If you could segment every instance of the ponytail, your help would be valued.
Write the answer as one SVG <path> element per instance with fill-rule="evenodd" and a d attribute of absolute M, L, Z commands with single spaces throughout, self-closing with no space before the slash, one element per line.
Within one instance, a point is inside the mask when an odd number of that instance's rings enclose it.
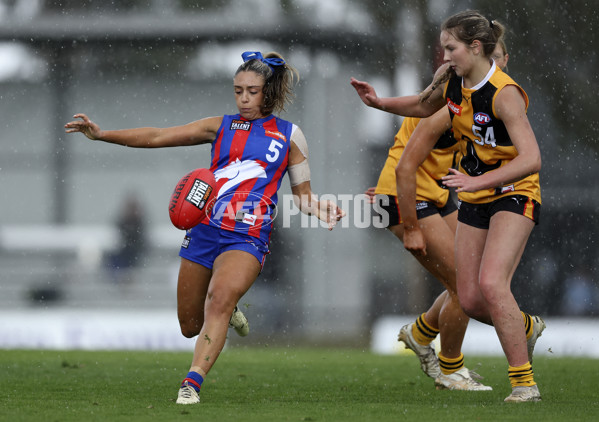
<path fill-rule="evenodd" d="M 439 74 L 436 74 L 434 78 L 432 83 L 423 91 L 419 95 L 419 102 L 422 103 L 426 101 L 438 87 L 442 85 L 451 79 L 455 74 L 454 70 L 448 65 L 445 70 Z"/>

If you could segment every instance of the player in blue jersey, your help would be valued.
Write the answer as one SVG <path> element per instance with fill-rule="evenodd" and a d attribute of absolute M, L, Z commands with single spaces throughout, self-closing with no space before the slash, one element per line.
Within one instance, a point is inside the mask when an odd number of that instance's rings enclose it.
<path fill-rule="evenodd" d="M 80 132 L 92 139 L 136 148 L 153 148 L 212 144 L 211 170 L 216 178 L 217 199 L 210 219 L 187 231 L 180 254 L 181 260 L 177 290 L 178 316 L 182 333 L 187 337 L 198 336 L 190 369 L 179 390 L 177 404 L 199 404 L 199 392 L 203 381 L 224 347 L 229 323 L 241 331 L 247 328 L 247 321 L 235 306 L 258 277 L 269 249 L 271 214 L 277 202 L 277 191 L 287 171 L 296 204 L 303 213 L 314 215 L 328 224 L 329 231 L 345 213 L 331 201 L 321 201 L 311 192 L 307 142 L 299 127 L 272 114 L 283 110 L 291 100 L 293 83 L 298 72 L 276 53 L 245 52 L 242 56 L 244 63 L 237 69 L 234 79 L 234 91 L 238 114 L 204 118 L 184 125 L 166 128 L 141 128 L 105 131 L 83 114 L 76 114 L 73 121 L 65 125 L 67 133 Z"/>

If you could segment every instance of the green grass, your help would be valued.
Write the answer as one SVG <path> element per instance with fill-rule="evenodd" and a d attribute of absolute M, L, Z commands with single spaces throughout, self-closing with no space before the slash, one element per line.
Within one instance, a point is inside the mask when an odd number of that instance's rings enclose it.
<path fill-rule="evenodd" d="M 485 376 L 485 383 L 494 387 L 493 392 L 467 392 L 435 391 L 432 380 L 423 375 L 414 356 L 381 356 L 354 349 L 235 348 L 225 350 L 203 385 L 200 405 L 182 406 L 174 403 L 178 386 L 188 369 L 191 353 L 136 352 L 36 351 L 0 351 L 0 421 L 190 421 L 194 420 L 247 422 L 256 421 L 478 421 L 599 421 L 599 394 L 596 389 L 599 378 L 599 360 L 587 359 L 538 357 L 534 363 L 535 376 L 543 396 L 541 403 L 507 404 L 502 401 L 510 393 L 505 358 L 466 357 L 467 366 Z"/>

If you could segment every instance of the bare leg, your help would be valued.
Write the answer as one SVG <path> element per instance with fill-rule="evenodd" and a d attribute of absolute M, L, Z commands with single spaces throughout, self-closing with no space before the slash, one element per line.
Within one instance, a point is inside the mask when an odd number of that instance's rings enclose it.
<path fill-rule="evenodd" d="M 436 214 L 419 220 L 419 224 L 427 243 L 427 256 L 414 256 L 423 266 L 445 286 L 446 292 L 442 293 L 427 312 L 425 318 L 430 325 L 439 329 L 441 337 L 441 353 L 448 358 L 455 358 L 461 356 L 461 347 L 469 319 L 462 310 L 457 295 L 454 255 L 454 235 L 457 222 L 457 211 L 443 218 Z M 403 239 L 403 226 L 399 225 L 389 228 L 398 238 Z"/>
<path fill-rule="evenodd" d="M 217 359 L 225 344 L 229 321 L 234 308 L 240 299 L 248 290 L 259 275 L 261 268 L 260 264 L 254 256 L 244 251 L 231 250 L 223 253 L 215 260 L 212 275 L 207 293 L 204 311 L 204 322 L 196 342 L 191 370 L 203 374 L 207 374 Z"/>
<path fill-rule="evenodd" d="M 456 258 L 458 273 L 458 289 L 462 305 L 469 316 L 494 325 L 509 364 L 515 367 L 525 364 L 528 360 L 525 331 L 520 310 L 511 291 L 511 280 L 534 224 L 531 220 L 517 214 L 503 211 L 496 214 L 492 217 L 489 230 L 479 229 L 459 223 L 456 238 Z"/>
<path fill-rule="evenodd" d="M 487 304 L 482 295 L 478 284 L 481 260 L 487 235 L 487 230 L 477 228 L 460 223 L 458 223 L 456 234 L 456 247 L 457 289 L 461 305 L 468 316 L 489 325 L 494 325 L 488 310 Z"/>
<path fill-rule="evenodd" d="M 514 270 L 520 259 L 524 247 L 534 226 L 534 222 L 527 218 L 514 213 L 506 212 L 499 212 L 492 217 L 481 265 L 480 278 L 479 282 L 482 294 L 488 304 L 491 317 L 509 364 L 515 367 L 525 364 L 528 360 L 525 329 L 522 323 L 522 315 L 517 303 L 511 291 L 511 281 Z"/>
<path fill-rule="evenodd" d="M 191 338 L 197 335 L 200 331 L 204 322 L 204 309 L 208 288 L 212 274 L 212 270 L 191 261 L 181 258 L 177 288 L 177 307 L 179 323 L 182 333 L 185 337 Z"/>

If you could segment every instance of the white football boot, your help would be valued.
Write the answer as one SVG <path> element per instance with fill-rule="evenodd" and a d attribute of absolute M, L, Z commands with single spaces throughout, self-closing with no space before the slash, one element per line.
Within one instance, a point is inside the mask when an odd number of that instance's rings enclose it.
<path fill-rule="evenodd" d="M 199 394 L 193 387 L 189 385 L 187 381 L 185 381 L 183 386 L 179 389 L 178 396 L 176 403 L 185 405 L 190 404 L 195 404 L 200 403 L 200 399 Z"/>
<path fill-rule="evenodd" d="M 435 380 L 435 385 L 438 390 L 446 390 L 479 391 L 491 391 L 492 387 L 484 385 L 471 377 L 470 372 L 466 367 L 462 367 L 460 370 L 448 375 L 441 373 Z"/>
<path fill-rule="evenodd" d="M 546 327 L 546 325 L 542 318 L 538 316 L 531 316 L 533 328 L 532 336 L 527 340 L 527 344 L 528 358 L 531 365 L 533 361 L 533 354 L 536 342 L 541 335 L 543 331 Z"/>
<path fill-rule="evenodd" d="M 415 352 L 420 361 L 422 371 L 431 378 L 436 379 L 441 373 L 437 355 L 436 355 L 433 342 L 425 346 L 418 343 L 414 338 L 412 334 L 413 323 L 401 327 L 398 337 L 398 341 L 403 341 L 407 348 Z"/>
<path fill-rule="evenodd" d="M 518 386 L 512 388 L 512 392 L 509 396 L 504 399 L 505 402 L 536 402 L 541 401 L 541 395 L 538 389 L 537 385 L 527 387 L 529 386 Z"/>
<path fill-rule="evenodd" d="M 238 335 L 244 337 L 249 334 L 249 323 L 247 319 L 243 313 L 239 310 L 237 306 L 236 306 L 233 312 L 229 322 L 229 326 L 234 328 Z"/>

